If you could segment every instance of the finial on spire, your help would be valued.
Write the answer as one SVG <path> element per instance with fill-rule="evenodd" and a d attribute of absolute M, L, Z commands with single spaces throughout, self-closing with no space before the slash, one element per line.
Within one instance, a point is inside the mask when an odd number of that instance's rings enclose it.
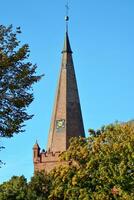
<path fill-rule="evenodd" d="M 66 6 L 66 14 L 65 18 L 66 24 L 66 32 L 68 32 L 68 27 L 69 15 L 68 17 L 69 9 L 69 4 L 68 0 L 67 1 L 65 8 Z"/>

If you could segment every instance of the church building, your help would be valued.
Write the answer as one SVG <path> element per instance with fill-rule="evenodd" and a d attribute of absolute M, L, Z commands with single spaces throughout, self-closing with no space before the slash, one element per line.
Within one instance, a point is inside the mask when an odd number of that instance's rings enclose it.
<path fill-rule="evenodd" d="M 59 157 L 60 153 L 66 151 L 69 146 L 69 141 L 71 137 L 78 137 L 80 136 L 85 137 L 85 134 L 83 122 L 81 109 L 79 96 L 76 78 L 75 72 L 72 55 L 72 51 L 69 39 L 68 28 L 68 22 L 69 18 L 70 17 L 66 16 L 66 30 L 64 42 L 64 46 L 62 52 L 62 58 L 60 74 L 55 98 L 53 111 L 51 121 L 48 139 L 47 150 L 45 151 L 46 150 L 41 151 L 38 143 L 36 141 L 36 143 L 33 148 L 33 152 L 34 172 L 43 170 L 47 172 L 51 171 L 54 167 L 55 167 L 65 163 L 59 161 Z"/>

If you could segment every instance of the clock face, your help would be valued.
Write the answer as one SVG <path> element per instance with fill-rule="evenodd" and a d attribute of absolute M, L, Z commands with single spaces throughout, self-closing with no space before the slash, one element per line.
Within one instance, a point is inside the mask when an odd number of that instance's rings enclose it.
<path fill-rule="evenodd" d="M 66 127 L 65 126 L 65 120 L 63 119 L 59 119 L 61 120 L 56 120 L 56 128 L 59 129 Z"/>

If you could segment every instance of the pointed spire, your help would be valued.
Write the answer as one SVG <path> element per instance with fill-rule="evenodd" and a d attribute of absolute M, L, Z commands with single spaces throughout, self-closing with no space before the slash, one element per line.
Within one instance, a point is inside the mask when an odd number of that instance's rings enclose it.
<path fill-rule="evenodd" d="M 58 87 L 57 89 L 53 112 L 51 122 L 49 134 L 48 143 L 47 149 L 51 151 L 51 152 L 55 152 L 59 151 L 61 152 L 66 151 L 69 146 L 69 142 L 71 137 L 78 137 L 80 136 L 85 137 L 84 127 L 83 122 L 80 103 L 75 72 L 72 55 L 72 52 L 69 40 L 68 33 L 67 31 L 65 35 L 64 47 L 62 53 L 62 59 L 60 75 L 58 83 Z"/>
<path fill-rule="evenodd" d="M 38 146 L 38 141 L 36 139 L 36 142 L 33 147 L 33 149 L 40 149 L 39 144 Z"/>
<path fill-rule="evenodd" d="M 62 59 L 60 75 L 59 79 L 58 84 L 54 106 L 51 122 L 49 133 L 47 149 L 51 151 L 51 152 L 55 152 L 59 151 L 61 152 L 66 151 L 69 146 L 69 142 L 71 137 L 78 137 L 80 136 L 85 137 L 85 133 L 84 128 L 82 116 L 80 103 L 75 72 L 72 55 L 72 52 L 68 34 L 68 23 L 69 19 L 68 12 L 69 8 L 68 4 L 68 0 L 67 0 L 66 11 L 66 15 L 65 19 L 66 23 L 66 31 L 65 36 L 64 45 L 62 53 Z"/>
<path fill-rule="evenodd" d="M 69 39 L 68 32 L 66 31 L 65 37 L 63 50 L 62 53 L 72 53 L 72 52 Z"/>

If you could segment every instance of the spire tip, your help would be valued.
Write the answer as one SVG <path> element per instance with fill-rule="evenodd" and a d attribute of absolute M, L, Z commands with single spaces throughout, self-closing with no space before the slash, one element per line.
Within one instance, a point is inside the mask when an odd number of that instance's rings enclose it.
<path fill-rule="evenodd" d="M 66 32 L 68 32 L 68 27 L 69 15 L 68 16 L 69 11 L 69 7 L 68 3 L 69 5 L 68 0 L 67 1 L 65 8 L 66 6 L 66 14 L 65 18 L 66 24 Z"/>

